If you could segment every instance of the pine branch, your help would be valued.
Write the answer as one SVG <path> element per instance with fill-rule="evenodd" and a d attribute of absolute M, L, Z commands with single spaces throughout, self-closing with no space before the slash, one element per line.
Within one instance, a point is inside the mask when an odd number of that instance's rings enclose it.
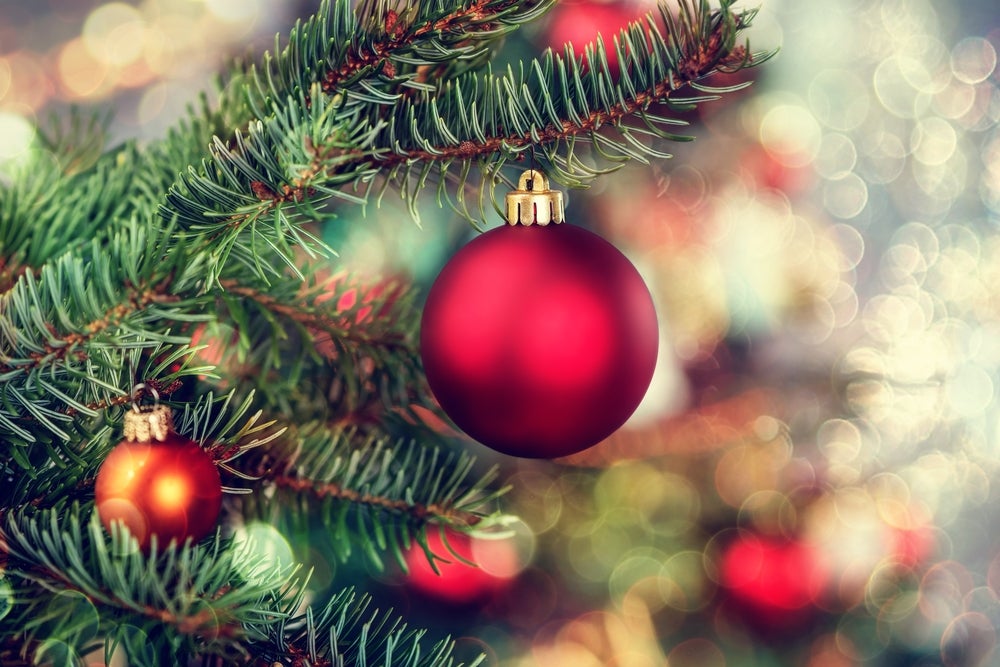
<path fill-rule="evenodd" d="M 316 667 L 342 667 L 374 664 L 398 667 L 457 667 L 452 654 L 454 644 L 447 639 L 439 641 L 428 650 L 423 644 L 424 632 L 411 630 L 397 618 L 370 610 L 370 598 L 359 596 L 350 588 L 337 593 L 319 612 L 308 606 L 304 612 L 280 623 L 247 626 L 252 640 L 251 651 L 255 658 L 253 666 L 270 667 L 275 663 L 290 660 L 295 664 L 306 664 Z M 300 597 L 289 601 L 285 608 L 293 610 L 301 607 Z M 469 665 L 474 667 L 482 662 L 482 656 Z"/>
<path fill-rule="evenodd" d="M 85 114 L 79 107 L 71 107 L 67 115 L 63 116 L 51 114 L 46 123 L 39 126 L 37 134 L 39 145 L 58 161 L 62 173 L 70 176 L 88 171 L 101 159 L 106 150 L 112 114 L 105 112 Z"/>
<path fill-rule="evenodd" d="M 718 12 L 710 12 L 706 0 L 695 6 L 682 1 L 680 22 L 661 7 L 667 29 L 665 36 L 650 17 L 645 27 L 635 22 L 618 34 L 614 44 L 620 68 L 617 80 L 612 75 L 604 45 L 600 40 L 579 59 L 568 45 L 564 57 L 548 52 L 517 73 L 509 69 L 505 75 L 468 76 L 444 83 L 438 91 L 416 94 L 412 105 L 399 104 L 371 142 L 371 157 L 362 149 L 357 156 L 360 172 L 377 167 L 388 175 L 409 202 L 432 174 L 439 183 L 438 196 L 461 214 L 474 221 L 462 197 L 471 164 L 477 164 L 480 172 L 479 218 L 485 214 L 483 195 L 491 190 L 506 160 L 521 160 L 526 150 L 555 181 L 579 187 L 595 176 L 628 162 L 671 157 L 656 145 L 663 140 L 679 141 L 691 139 L 671 132 L 670 127 L 687 123 L 661 114 L 710 100 L 713 96 L 677 97 L 685 89 L 722 93 L 741 88 L 708 89 L 697 81 L 715 71 L 735 71 L 754 61 L 746 47 L 735 44 L 736 35 L 748 25 L 753 14 L 732 14 L 726 1 Z M 444 187 L 448 173 L 460 167 L 458 183 Z M 457 189 L 459 200 L 452 203 L 448 190 Z M 581 154 L 580 147 L 585 144 L 592 147 L 591 154 Z"/>
<path fill-rule="evenodd" d="M 396 88 L 428 88 L 427 67 L 455 63 L 454 67 L 438 75 L 456 76 L 466 70 L 481 66 L 497 41 L 512 30 L 541 16 L 552 4 L 552 0 L 461 0 L 457 2 L 430 1 L 424 2 L 380 0 L 362 4 L 357 12 L 345 0 L 323 0 L 316 15 L 292 28 L 285 48 L 276 43 L 273 55 L 266 54 L 260 68 L 252 66 L 235 74 L 237 80 L 249 84 L 249 107 L 257 118 L 267 118 L 298 90 L 310 91 L 315 83 L 328 95 L 342 94 L 347 105 L 354 101 L 365 104 L 374 100 L 390 103 L 396 96 L 386 91 Z"/>
<path fill-rule="evenodd" d="M 364 288 L 342 284 L 345 274 L 339 274 L 298 294 L 296 301 L 290 303 L 269 291 L 265 292 L 253 287 L 241 285 L 231 280 L 222 283 L 222 287 L 228 294 L 248 299 L 276 316 L 293 321 L 300 326 L 318 334 L 322 333 L 346 345 L 374 345 L 390 350 L 401 349 L 413 354 L 415 347 L 407 332 L 400 331 L 396 317 L 399 309 L 389 310 L 397 301 L 410 298 L 401 284 L 385 284 L 370 288 L 359 299 L 358 292 Z M 334 308 L 323 308 L 322 303 L 330 303 Z"/>
<path fill-rule="evenodd" d="M 203 299 L 182 297 L 176 290 L 178 277 L 188 270 L 165 258 L 161 247 L 166 231 L 147 231 L 134 224 L 103 244 L 95 239 L 82 254 L 67 254 L 44 266 L 37 277 L 26 272 L 8 292 L 0 296 L 0 378 L 3 403 L 0 407 L 0 435 L 17 445 L 35 442 L 41 430 L 67 442 L 75 439 L 70 435 L 76 416 L 97 417 L 95 408 L 117 403 L 133 382 L 123 376 L 137 367 L 135 353 L 150 352 L 165 344 L 182 345 L 188 340 L 170 333 L 171 324 L 204 320 Z"/>
<path fill-rule="evenodd" d="M 355 430 L 338 429 L 329 431 L 312 426 L 297 433 L 279 449 L 257 452 L 260 456 L 251 467 L 244 461 L 243 471 L 260 479 L 265 488 L 246 498 L 245 514 L 272 518 L 300 504 L 294 498 L 307 496 L 309 513 L 320 517 L 330 534 L 338 559 L 347 560 L 356 546 L 376 567 L 383 567 L 382 552 L 387 552 L 405 568 L 404 552 L 414 540 L 425 543 L 427 525 L 446 525 L 460 530 L 481 529 L 502 518 L 491 506 L 506 489 L 490 491 L 497 474 L 496 468 L 472 480 L 474 459 L 467 454 L 451 455 L 434 446 L 403 442 L 391 445 L 388 439 L 371 436 L 359 439 Z"/>
<path fill-rule="evenodd" d="M 275 269 L 255 258 L 253 248 L 266 246 L 294 268 L 294 246 L 305 241 L 308 250 L 322 252 L 321 244 L 303 234 L 305 223 L 331 215 L 327 207 L 336 201 L 366 203 L 375 182 L 381 178 L 380 196 L 391 184 L 398 188 L 415 218 L 417 196 L 431 178 L 438 183 L 438 198 L 472 221 L 483 218 L 505 162 L 520 159 L 528 149 L 555 180 L 575 187 L 627 161 L 670 157 L 657 145 L 664 140 L 683 140 L 670 129 L 686 123 L 662 113 L 714 98 L 710 95 L 679 97 L 684 89 L 716 94 L 737 88 L 706 90 L 697 80 L 713 72 L 735 70 L 767 56 L 753 56 L 735 40 L 752 18 L 752 12 L 735 14 L 728 0 L 712 12 L 706 0 L 685 0 L 678 20 L 664 8 L 665 36 L 651 17 L 620 32 L 615 43 L 621 73 L 614 79 L 602 43 L 579 60 L 568 47 L 565 57 L 548 52 L 519 73 L 472 73 L 414 88 L 406 95 L 389 92 L 390 83 L 373 63 L 408 54 L 420 40 L 401 47 L 403 35 L 386 37 L 385 27 L 364 29 L 355 39 L 360 60 L 352 60 L 345 45 L 323 54 L 328 21 L 316 19 L 294 35 L 293 45 L 305 41 L 310 47 L 289 48 L 274 72 L 267 70 L 258 88 L 270 91 L 271 107 L 255 109 L 263 115 L 230 144 L 215 140 L 210 158 L 199 171 L 189 170 L 170 191 L 162 214 L 176 217 L 182 228 L 224 247 L 208 278 L 219 280 L 226 260 L 254 267 L 259 278 L 275 275 Z M 311 77 L 328 62 L 347 68 L 332 78 L 342 86 L 329 95 L 320 84 L 299 79 L 300 87 L 281 98 L 289 83 L 281 61 L 313 56 L 313 66 L 293 68 Z M 479 174 L 478 215 L 471 214 L 464 192 L 474 166 Z M 433 41 L 436 60 L 460 59 L 465 51 L 454 43 Z M 524 11 L 526 3 L 502 0 L 504 11 Z M 328 10 L 347 24 L 341 3 Z M 406 54 L 380 50 L 398 45 Z M 419 27 L 405 35 L 423 34 Z"/>
<path fill-rule="evenodd" d="M 83 654 L 95 638 L 124 623 L 144 629 L 147 636 L 161 647 L 157 654 L 187 655 L 195 651 L 233 657 L 242 654 L 243 623 L 270 619 L 281 613 L 262 606 L 260 602 L 291 586 L 292 572 L 265 571 L 266 563 L 252 552 L 252 545 L 239 549 L 225 547 L 218 538 L 205 545 L 170 546 L 158 552 L 154 545 L 148 557 L 136 549 L 130 535 L 115 529 L 108 540 L 94 512 L 87 521 L 83 507 L 74 505 L 33 512 L 13 512 L 4 516 L 0 534 L 7 557 L 5 577 L 14 590 L 14 608 L 2 622 L 5 631 L 21 638 L 27 645 L 39 637 L 54 636 Z M 98 606 L 99 628 L 78 623 L 81 612 Z M 43 590 L 70 592 L 65 605 L 52 605 L 49 596 L 38 594 Z"/>
<path fill-rule="evenodd" d="M 149 220 L 176 174 L 203 156 L 204 147 L 215 133 L 222 131 L 230 109 L 209 110 L 206 96 L 202 96 L 199 110 L 171 131 L 164 140 L 141 149 L 133 141 L 106 152 L 108 114 L 87 114 L 73 107 L 67 121 L 54 117 L 38 130 L 39 148 L 31 153 L 32 159 L 14 174 L 9 185 L 0 180 L 0 293 L 10 290 L 21 275 L 31 273 L 37 277 L 44 264 L 64 254 L 85 251 L 85 246 L 96 240 L 105 242 L 135 219 Z"/>
<path fill-rule="evenodd" d="M 350 278 L 343 272 L 329 275 L 326 268 L 305 266 L 305 283 L 290 276 L 275 281 L 266 289 L 257 284 L 225 280 L 218 295 L 220 321 L 197 331 L 197 341 L 205 346 L 200 358 L 215 364 L 226 382 L 238 380 L 240 385 L 256 390 L 261 399 L 260 407 L 270 412 L 295 413 L 300 419 L 357 423 L 381 420 L 388 413 L 407 412 L 412 404 L 432 404 L 420 365 L 417 341 L 420 311 L 415 301 L 416 293 L 401 282 L 386 279 L 372 285 Z"/>
<path fill-rule="evenodd" d="M 14 605 L 0 627 L 16 644 L 5 648 L 9 658 L 28 660 L 38 655 L 46 637 L 56 637 L 78 658 L 103 646 L 109 655 L 115 645 L 122 647 L 132 665 L 162 665 L 164 661 L 184 663 L 192 655 L 225 657 L 227 664 L 245 663 L 267 665 L 279 660 L 308 658 L 313 665 L 391 664 L 397 667 L 453 666 L 452 644 L 445 639 L 427 650 L 423 645 L 423 631 L 411 631 L 397 618 L 369 610 L 370 600 L 346 589 L 331 598 L 320 610 L 304 608 L 305 583 L 293 581 L 294 567 L 278 573 L 263 558 L 254 555 L 257 546 L 249 542 L 240 548 L 226 545 L 217 538 L 206 546 L 172 546 L 146 556 L 129 546 L 130 537 L 115 529 L 108 540 L 94 514 L 84 522 L 80 506 L 72 506 L 68 512 L 49 510 L 29 515 L 22 512 L 4 517 L 0 532 L 5 552 L 6 581 L 12 586 Z M 40 590 L 59 590 L 63 604 L 55 604 Z"/>
<path fill-rule="evenodd" d="M 35 276 L 46 262 L 69 251 L 77 250 L 95 238 L 107 233 L 108 222 L 119 218 L 128 207 L 130 190 L 135 177 L 133 170 L 117 168 L 114 160 L 102 159 L 84 172 L 69 174 L 60 158 L 71 160 L 79 159 L 71 154 L 67 156 L 39 152 L 37 157 L 16 174 L 10 186 L 0 191 L 0 294 L 9 291 L 19 277 L 29 272 Z M 136 160 L 135 152 L 126 149 L 116 155 L 127 161 Z"/>

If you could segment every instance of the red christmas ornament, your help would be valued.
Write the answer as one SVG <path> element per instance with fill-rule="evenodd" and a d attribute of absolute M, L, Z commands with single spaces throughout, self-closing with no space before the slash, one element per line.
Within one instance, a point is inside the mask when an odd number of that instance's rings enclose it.
<path fill-rule="evenodd" d="M 820 550 L 807 542 L 789 539 L 746 534 L 729 544 L 722 558 L 720 569 L 721 586 L 727 591 L 731 606 L 745 624 L 763 634 L 778 634 L 799 629 L 812 621 L 816 606 L 829 583 L 830 573 Z"/>
<path fill-rule="evenodd" d="M 599 36 L 604 45 L 611 75 L 617 79 L 619 71 L 618 59 L 614 44 L 614 37 L 631 22 L 640 22 L 646 30 L 645 15 L 651 12 L 657 17 L 657 8 L 654 2 L 644 3 L 624 2 L 619 0 L 608 2 L 589 0 L 582 0 L 578 2 L 558 2 L 549 15 L 547 37 L 547 45 L 557 52 L 561 53 L 566 43 L 572 44 L 575 56 L 583 59 L 586 66 L 585 50 L 588 45 L 593 44 L 596 50 L 596 42 Z"/>
<path fill-rule="evenodd" d="M 196 541 L 213 531 L 220 511 L 222 489 L 218 469 L 209 455 L 195 442 L 177 434 L 172 430 L 169 407 L 157 406 L 147 411 L 126 413 L 125 432 L 126 439 L 112 450 L 100 467 L 95 484 L 96 507 L 103 525 L 110 531 L 113 522 L 120 520 L 136 539 L 143 551 L 149 547 L 152 535 L 156 535 L 160 548 L 175 539 L 180 542 L 190 538 Z"/>
<path fill-rule="evenodd" d="M 435 561 L 437 571 L 431 566 L 423 549 L 416 545 L 406 553 L 405 560 L 407 567 L 406 583 L 426 596 L 451 605 L 465 605 L 485 601 L 505 588 L 517 570 L 517 555 L 512 544 L 499 540 L 480 540 L 475 543 L 468 535 L 452 531 L 447 534 L 448 548 L 438 531 L 428 532 L 428 545 L 432 552 L 447 559 Z M 452 550 L 468 563 L 453 556 Z"/>
<path fill-rule="evenodd" d="M 619 428 L 637 407 L 649 384 L 658 354 L 658 327 L 652 297 L 635 268 L 615 247 L 592 232 L 562 222 L 562 192 L 549 191 L 545 177 L 535 170 L 522 174 L 519 189 L 507 195 L 507 225 L 482 234 L 462 248 L 443 269 L 429 292 L 422 318 L 421 353 L 429 385 L 445 412 L 471 437 L 502 453 L 526 458 L 551 458 L 573 454 L 597 443 Z"/>

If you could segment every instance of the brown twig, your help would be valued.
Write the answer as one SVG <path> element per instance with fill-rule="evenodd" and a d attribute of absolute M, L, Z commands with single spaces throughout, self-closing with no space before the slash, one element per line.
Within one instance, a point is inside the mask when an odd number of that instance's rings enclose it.
<path fill-rule="evenodd" d="M 229 293 L 248 298 L 270 311 L 296 322 L 314 333 L 324 332 L 340 340 L 369 344 L 376 344 L 389 348 L 400 348 L 409 347 L 403 334 L 396 332 L 385 332 L 377 338 L 367 335 L 368 326 L 351 326 L 352 322 L 345 318 L 336 319 L 325 313 L 294 303 L 281 302 L 270 295 L 231 280 L 222 281 L 222 287 Z M 370 325 L 370 322 L 363 322 L 358 324 Z"/>
<path fill-rule="evenodd" d="M 33 268 L 17 262 L 9 258 L 0 257 L 0 294 L 6 293 L 15 285 L 22 275 L 29 272 L 33 273 L 37 275 L 38 271 Z"/>
<path fill-rule="evenodd" d="M 418 503 L 412 504 L 402 500 L 396 500 L 382 496 L 362 493 L 352 489 L 347 489 L 336 483 L 321 482 L 282 473 L 271 476 L 268 480 L 280 488 L 300 493 L 308 493 L 320 499 L 330 498 L 362 504 L 400 514 L 407 514 L 417 520 L 424 521 L 436 519 L 453 526 L 472 526 L 482 519 L 475 514 L 436 504 L 423 505 Z"/>
<path fill-rule="evenodd" d="M 384 72 L 389 75 L 394 72 L 395 68 L 389 56 L 431 33 L 460 33 L 466 25 L 482 20 L 488 13 L 501 14 L 507 7 L 515 5 L 518 0 L 511 0 L 487 9 L 492 3 L 488 0 L 478 0 L 470 6 L 427 23 L 407 29 L 401 22 L 397 13 L 393 11 L 386 12 L 384 31 L 385 39 L 373 43 L 366 52 L 351 51 L 338 69 L 329 71 L 321 82 L 323 91 L 329 94 L 335 93 L 343 80 L 349 79 L 366 68 L 382 65 Z"/>

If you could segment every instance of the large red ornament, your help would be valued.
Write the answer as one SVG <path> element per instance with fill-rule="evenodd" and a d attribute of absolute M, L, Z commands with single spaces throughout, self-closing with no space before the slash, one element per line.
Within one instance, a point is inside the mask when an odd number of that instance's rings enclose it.
<path fill-rule="evenodd" d="M 520 189 L 508 194 L 508 225 L 486 232 L 463 247 L 446 265 L 429 292 L 422 319 L 421 352 L 430 387 L 446 413 L 471 437 L 504 454 L 532 458 L 553 458 L 578 452 L 601 441 L 624 423 L 641 401 L 652 377 L 658 351 L 658 326 L 652 298 L 636 269 L 615 247 L 590 231 L 568 224 L 547 224 L 561 221 L 561 193 L 548 190 L 544 175 L 531 170 L 522 175 Z"/>
<path fill-rule="evenodd" d="M 166 546 L 172 539 L 182 542 L 188 538 L 198 541 L 214 529 L 221 507 L 221 481 L 217 467 L 209 455 L 195 442 L 168 429 L 154 435 L 142 435 L 133 441 L 126 430 L 126 440 L 116 446 L 101 465 L 95 484 L 96 507 L 103 525 L 110 531 L 113 522 L 121 521 L 139 543 L 141 549 L 146 550 L 150 545 L 152 535 L 156 534 L 159 547 Z M 130 411 L 129 415 L 134 421 L 136 413 Z"/>

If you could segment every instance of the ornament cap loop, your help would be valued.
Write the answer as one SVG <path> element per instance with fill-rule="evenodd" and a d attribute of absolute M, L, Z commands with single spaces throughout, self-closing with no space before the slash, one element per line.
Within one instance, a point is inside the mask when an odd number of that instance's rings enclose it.
<path fill-rule="evenodd" d="M 168 406 L 157 404 L 152 406 L 144 407 L 133 406 L 133 410 L 127 411 L 124 416 L 124 424 L 123 429 L 125 440 L 137 442 L 165 441 L 173 430 L 172 411 Z"/>
<path fill-rule="evenodd" d="M 506 219 L 508 224 L 513 225 L 519 224 L 528 225 L 536 224 L 544 226 L 550 223 L 562 223 L 564 219 L 563 210 L 563 192 L 556 190 L 550 190 L 547 177 L 539 171 L 532 169 L 522 173 L 519 179 L 518 189 L 510 192 L 506 196 Z"/>
<path fill-rule="evenodd" d="M 158 392 L 155 388 L 144 383 L 138 383 L 133 387 L 132 394 L 132 410 L 137 413 L 141 411 L 138 402 L 144 390 L 148 390 L 152 394 L 154 401 L 154 406 L 158 406 L 160 397 Z"/>

